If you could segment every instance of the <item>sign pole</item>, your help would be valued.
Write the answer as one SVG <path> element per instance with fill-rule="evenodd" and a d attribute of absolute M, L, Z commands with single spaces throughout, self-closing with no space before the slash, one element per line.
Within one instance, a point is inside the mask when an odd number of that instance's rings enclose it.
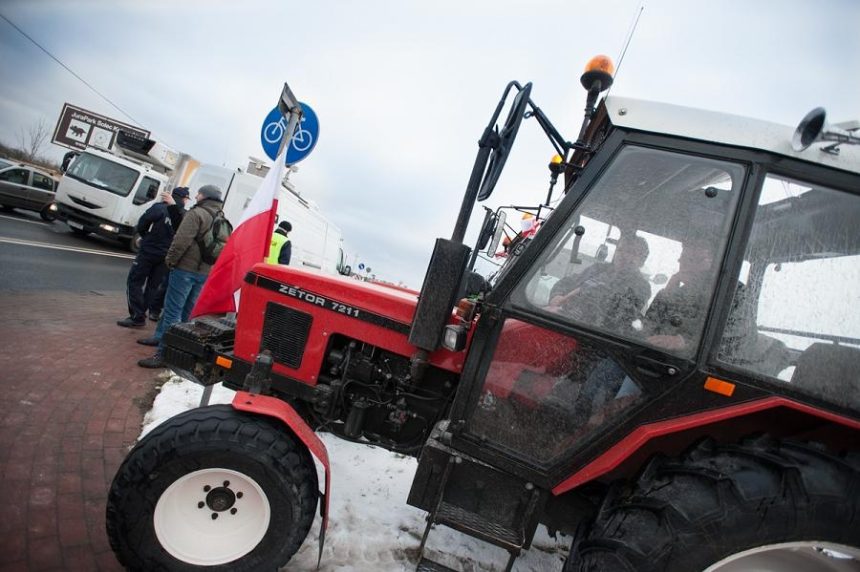
<path fill-rule="evenodd" d="M 280 99 L 278 103 L 278 108 L 283 118 L 289 117 L 284 135 L 280 142 L 276 159 L 281 155 L 286 145 L 289 145 L 302 114 L 302 108 L 300 104 L 293 94 L 287 83 L 285 82 Z"/>

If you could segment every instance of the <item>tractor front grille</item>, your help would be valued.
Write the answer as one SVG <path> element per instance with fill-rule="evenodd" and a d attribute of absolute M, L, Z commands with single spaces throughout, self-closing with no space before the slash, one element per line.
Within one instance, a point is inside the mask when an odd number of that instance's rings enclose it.
<path fill-rule="evenodd" d="M 312 316 L 274 302 L 268 302 L 263 327 L 260 351 L 269 350 L 276 362 L 295 369 L 300 367 L 309 332 L 312 322 Z"/>

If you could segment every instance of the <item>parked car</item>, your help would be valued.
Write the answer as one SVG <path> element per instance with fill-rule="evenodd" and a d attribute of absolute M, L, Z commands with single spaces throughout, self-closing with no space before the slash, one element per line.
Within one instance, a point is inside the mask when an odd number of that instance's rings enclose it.
<path fill-rule="evenodd" d="M 56 207 L 53 206 L 58 180 L 45 172 L 25 165 L 13 165 L 0 168 L 0 206 L 5 210 L 19 208 L 39 212 L 43 220 L 50 221 L 55 219 Z"/>

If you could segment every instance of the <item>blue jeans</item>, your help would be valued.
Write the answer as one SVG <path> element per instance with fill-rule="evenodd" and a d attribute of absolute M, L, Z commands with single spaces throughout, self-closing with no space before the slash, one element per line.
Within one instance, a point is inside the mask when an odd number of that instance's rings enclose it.
<path fill-rule="evenodd" d="M 158 353 L 163 353 L 163 345 L 161 341 L 164 333 L 174 324 L 187 321 L 199 295 L 207 276 L 205 275 L 177 269 L 170 271 L 161 319 L 159 320 L 154 337 L 159 340 Z"/>

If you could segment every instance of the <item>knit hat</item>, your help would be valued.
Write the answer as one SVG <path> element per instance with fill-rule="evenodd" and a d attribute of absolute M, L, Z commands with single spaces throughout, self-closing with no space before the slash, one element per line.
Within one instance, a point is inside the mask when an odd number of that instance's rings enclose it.
<path fill-rule="evenodd" d="M 222 192 L 217 186 L 213 185 L 205 185 L 199 188 L 198 193 L 202 195 L 203 199 L 208 199 L 218 201 L 222 201 Z"/>
<path fill-rule="evenodd" d="M 292 224 L 287 221 L 281 221 L 278 226 L 278 227 L 286 232 L 290 232 L 292 229 Z"/>
<path fill-rule="evenodd" d="M 189 189 L 186 187 L 175 187 L 171 193 L 174 200 L 179 201 L 184 199 L 189 198 L 190 194 L 189 193 Z"/>

